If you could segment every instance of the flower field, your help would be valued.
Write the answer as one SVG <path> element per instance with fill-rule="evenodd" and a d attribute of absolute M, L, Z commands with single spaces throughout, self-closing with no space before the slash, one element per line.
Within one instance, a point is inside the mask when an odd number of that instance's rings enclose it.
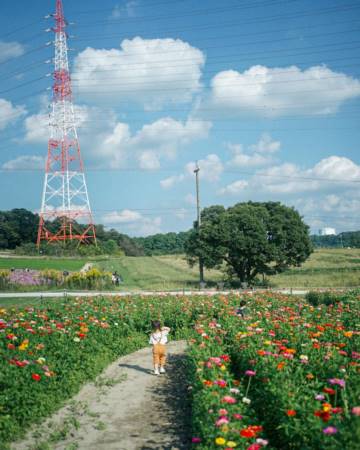
<path fill-rule="evenodd" d="M 267 294 L 248 296 L 245 319 L 235 315 L 239 297 L 180 297 L 82 298 L 43 304 L 39 308 L 0 309 L 0 442 L 10 442 L 24 434 L 32 423 L 37 422 L 57 409 L 87 381 L 95 378 L 108 363 L 120 356 L 146 346 L 151 320 L 158 317 L 173 330 L 172 339 L 188 337 L 188 365 L 186 374 L 192 408 L 192 433 L 190 447 L 196 449 L 236 449 L 259 450 L 263 447 L 270 449 L 354 449 L 360 440 L 360 419 L 359 348 L 359 291 L 338 297 L 333 303 L 314 306 L 303 299 Z"/>

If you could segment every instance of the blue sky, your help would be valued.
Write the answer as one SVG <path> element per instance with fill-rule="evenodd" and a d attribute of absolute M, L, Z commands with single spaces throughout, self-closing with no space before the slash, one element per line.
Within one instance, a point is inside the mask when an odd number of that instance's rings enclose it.
<path fill-rule="evenodd" d="M 201 203 L 203 207 L 215 204 L 231 205 L 237 202 L 277 200 L 298 209 L 314 233 L 322 227 L 334 227 L 338 232 L 359 229 L 360 195 L 359 119 L 360 115 L 360 2 L 333 0 L 252 0 L 197 1 L 188 0 L 64 1 L 65 16 L 71 24 L 68 29 L 74 100 L 80 144 L 86 169 L 90 201 L 96 222 L 132 235 L 185 230 L 191 227 L 195 214 L 195 196 L 194 161 L 200 165 Z M 44 31 L 52 26 L 51 19 L 43 18 L 54 10 L 55 0 L 33 0 L 12 2 L 0 2 L 0 174 L 0 210 L 22 207 L 37 211 L 40 206 L 48 134 L 48 106 L 51 100 L 51 66 L 53 33 Z"/>

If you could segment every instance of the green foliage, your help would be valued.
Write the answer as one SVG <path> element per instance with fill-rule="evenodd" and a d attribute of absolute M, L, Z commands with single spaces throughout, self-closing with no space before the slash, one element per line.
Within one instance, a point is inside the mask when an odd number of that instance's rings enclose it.
<path fill-rule="evenodd" d="M 184 253 L 184 245 L 189 235 L 190 231 L 185 232 L 181 232 L 177 233 L 172 232 L 163 234 L 161 233 L 149 236 L 144 237 L 134 238 L 134 241 L 140 245 L 144 250 L 146 256 L 159 255 L 182 254 Z"/>
<path fill-rule="evenodd" d="M 323 236 L 313 235 L 311 237 L 312 242 L 315 247 L 338 248 L 360 248 L 360 231 L 355 231 L 351 232 L 344 232 L 337 235 L 327 235 Z"/>
<path fill-rule="evenodd" d="M 355 290 L 344 293 L 339 293 L 331 291 L 320 292 L 316 291 L 311 291 L 306 294 L 305 298 L 312 306 L 327 305 L 327 306 L 331 305 L 335 305 L 341 302 L 345 304 L 357 301 L 360 297 L 360 289 Z"/>
<path fill-rule="evenodd" d="M 281 272 L 292 266 L 298 266 L 306 260 L 312 252 L 312 248 L 308 233 L 308 226 L 304 224 L 298 212 L 293 209 L 276 202 L 258 203 L 249 202 L 247 203 L 240 203 L 226 209 L 222 206 L 214 206 L 204 209 L 201 216 L 201 226 L 199 232 L 196 223 L 185 246 L 189 263 L 194 264 L 201 257 L 205 267 L 212 268 L 219 268 L 224 267 L 230 278 L 236 277 L 243 283 L 253 283 L 258 274 L 270 275 Z"/>

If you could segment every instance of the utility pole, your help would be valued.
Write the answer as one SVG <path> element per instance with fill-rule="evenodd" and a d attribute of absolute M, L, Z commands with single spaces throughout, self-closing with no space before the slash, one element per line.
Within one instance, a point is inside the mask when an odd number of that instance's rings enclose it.
<path fill-rule="evenodd" d="M 200 169 L 197 162 L 196 163 L 196 167 L 194 171 L 196 178 L 196 191 L 197 213 L 197 227 L 198 235 L 200 235 L 201 218 L 200 209 L 199 185 L 199 173 Z M 200 287 L 201 289 L 204 285 L 204 270 L 203 263 L 201 257 L 199 257 L 199 276 Z"/>

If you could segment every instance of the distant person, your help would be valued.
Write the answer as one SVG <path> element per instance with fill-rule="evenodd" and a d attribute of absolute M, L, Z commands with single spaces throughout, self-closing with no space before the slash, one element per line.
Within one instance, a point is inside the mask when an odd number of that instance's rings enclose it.
<path fill-rule="evenodd" d="M 246 302 L 245 300 L 241 300 L 238 308 L 236 312 L 237 316 L 244 318 L 245 318 L 246 310 Z"/>
<path fill-rule="evenodd" d="M 152 321 L 152 332 L 150 336 L 149 342 L 153 347 L 153 358 L 154 374 L 156 375 L 165 374 L 166 352 L 166 344 L 168 340 L 167 337 L 170 331 L 170 328 L 164 326 L 162 327 L 159 320 L 154 320 L 156 321 Z"/>

